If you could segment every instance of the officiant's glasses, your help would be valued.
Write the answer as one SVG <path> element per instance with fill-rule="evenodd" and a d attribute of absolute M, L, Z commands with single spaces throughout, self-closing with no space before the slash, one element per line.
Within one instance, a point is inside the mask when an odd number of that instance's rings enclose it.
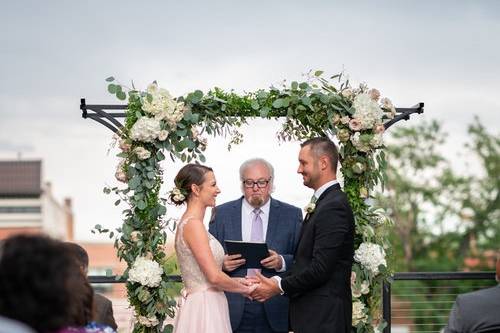
<path fill-rule="evenodd" d="M 256 184 L 258 188 L 265 188 L 268 184 L 270 181 L 270 179 L 260 179 L 256 181 L 249 179 L 247 179 L 243 181 L 244 186 L 247 188 L 253 188 Z"/>

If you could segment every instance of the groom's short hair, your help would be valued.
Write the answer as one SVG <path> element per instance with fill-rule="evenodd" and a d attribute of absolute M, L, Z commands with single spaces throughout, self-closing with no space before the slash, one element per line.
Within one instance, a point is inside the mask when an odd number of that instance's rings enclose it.
<path fill-rule="evenodd" d="M 301 146 L 303 148 L 309 145 L 314 156 L 318 158 L 324 155 L 329 159 L 331 166 L 331 170 L 336 174 L 339 157 L 338 150 L 335 144 L 329 139 L 325 137 L 319 137 L 315 138 L 309 139 L 302 143 Z"/>

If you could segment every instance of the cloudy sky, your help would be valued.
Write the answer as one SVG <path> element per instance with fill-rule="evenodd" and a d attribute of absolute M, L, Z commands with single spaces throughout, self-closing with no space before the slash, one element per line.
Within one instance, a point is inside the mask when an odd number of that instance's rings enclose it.
<path fill-rule="evenodd" d="M 80 118 L 79 99 L 84 96 L 89 104 L 117 103 L 106 91 L 105 78 L 112 75 L 126 85 L 132 79 L 139 88 L 154 80 L 177 96 L 196 89 L 207 90 L 215 86 L 238 91 L 252 91 L 281 81 L 298 79 L 310 69 L 322 69 L 331 75 L 345 69 L 353 82 L 365 81 L 392 99 L 397 106 L 410 106 L 421 101 L 426 102 L 425 115 L 411 120 L 438 119 L 445 122 L 445 130 L 451 133 L 448 154 L 453 154 L 466 140 L 466 126 L 477 114 L 490 131 L 497 133 L 500 120 L 499 82 L 500 72 L 500 1 L 368 1 L 252 1 L 20 1 L 3 3 L 0 18 L 0 159 L 14 159 L 21 153 L 23 159 L 43 159 L 43 179 L 52 182 L 55 195 L 60 199 L 66 196 L 73 198 L 77 239 L 97 239 L 88 232 L 93 225 L 119 226 L 121 211 L 113 206 L 115 198 L 103 196 L 101 189 L 106 184 L 114 185 L 113 175 L 116 161 L 113 152 L 107 154 L 112 132 L 96 123 Z M 258 155 L 269 159 L 277 168 L 275 197 L 302 206 L 312 193 L 301 185 L 300 177 L 295 173 L 298 143 L 278 145 L 274 134 L 280 127 L 275 121 L 256 121 L 244 130 L 246 143 L 227 153 L 222 139 L 210 140 L 207 164 L 214 166 L 222 191 L 220 202 L 239 197 L 237 168 L 244 159 Z M 172 178 L 181 165 L 167 164 L 166 183 L 170 187 Z"/>

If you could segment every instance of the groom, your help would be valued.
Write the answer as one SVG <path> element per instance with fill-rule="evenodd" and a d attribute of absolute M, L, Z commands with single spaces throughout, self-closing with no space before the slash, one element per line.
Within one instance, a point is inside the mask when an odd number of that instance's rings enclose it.
<path fill-rule="evenodd" d="M 215 221 L 209 225 L 209 231 L 214 236 L 224 245 L 224 240 L 237 240 L 261 242 L 266 242 L 269 249 L 270 255 L 261 262 L 263 267 L 262 274 L 266 276 L 272 276 L 282 272 L 286 272 L 291 266 L 293 261 L 293 254 L 297 245 L 301 224 L 302 214 L 300 209 L 272 198 L 274 172 L 271 164 L 264 159 L 256 158 L 244 162 L 240 168 L 240 175 L 243 197 L 239 199 L 218 206 L 215 210 Z M 231 293 L 226 293 L 229 307 L 232 330 L 237 333 L 257 332 L 262 333 L 283 333 L 288 332 L 288 298 L 278 295 L 263 303 L 246 299 L 239 294 Z M 244 277 L 248 274 L 255 275 L 255 270 L 242 267 L 245 261 L 238 255 L 225 255 L 223 268 L 231 277 Z"/>
<path fill-rule="evenodd" d="M 269 278 L 257 274 L 260 284 L 251 296 L 262 302 L 276 294 L 284 294 L 290 298 L 290 323 L 294 333 L 314 333 L 351 332 L 352 310 L 350 280 L 354 249 L 354 219 L 352 210 L 336 179 L 338 153 L 335 144 L 327 138 L 314 138 L 304 142 L 301 146 L 298 171 L 303 177 L 303 184 L 315 191 L 309 207 L 309 212 L 305 217 L 292 271 L 284 277 L 276 276 Z"/>

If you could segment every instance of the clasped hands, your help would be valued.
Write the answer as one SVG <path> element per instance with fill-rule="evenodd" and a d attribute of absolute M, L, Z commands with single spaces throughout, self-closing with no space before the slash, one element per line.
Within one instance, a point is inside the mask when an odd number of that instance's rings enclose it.
<path fill-rule="evenodd" d="M 251 300 L 256 300 L 260 302 L 263 302 L 272 297 L 276 295 L 281 293 L 278 283 L 278 281 L 272 278 L 268 278 L 257 272 L 255 276 L 248 276 L 244 278 L 239 278 L 239 282 L 243 284 L 248 287 L 247 291 L 242 294 Z"/>

